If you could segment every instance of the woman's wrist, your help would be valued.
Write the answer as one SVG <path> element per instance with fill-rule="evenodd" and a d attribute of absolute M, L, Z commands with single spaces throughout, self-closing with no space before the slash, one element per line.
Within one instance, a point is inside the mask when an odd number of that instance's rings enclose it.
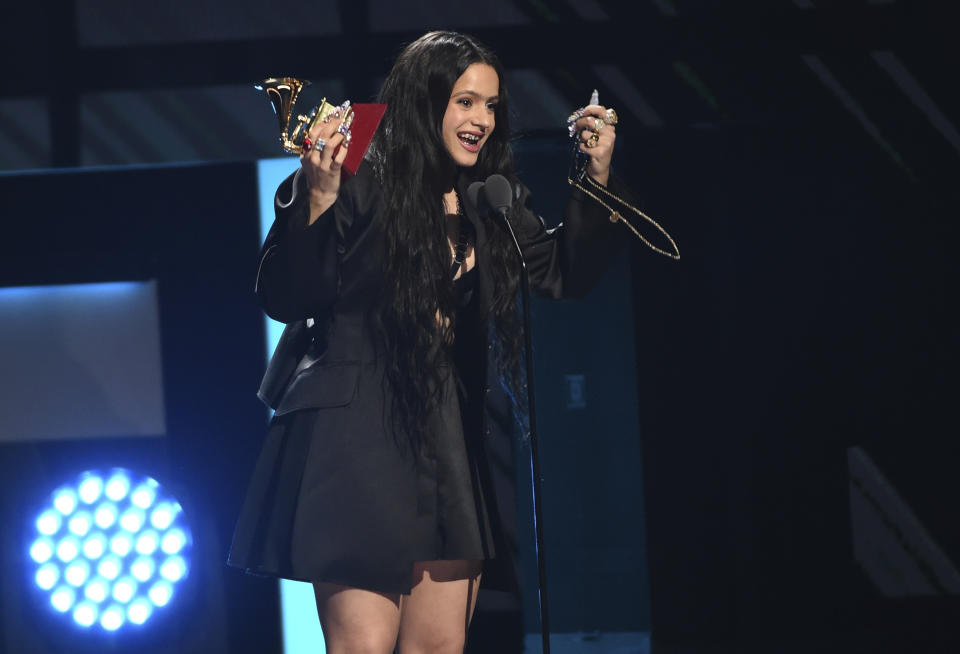
<path fill-rule="evenodd" d="M 609 181 L 610 175 L 610 169 L 608 168 L 601 173 L 594 173 L 588 169 L 588 173 L 593 180 L 603 186 L 607 186 Z"/>
<path fill-rule="evenodd" d="M 308 225 L 313 223 L 330 207 L 334 204 L 338 196 L 338 192 L 327 192 L 319 189 L 311 188 L 309 192 L 310 215 Z"/>

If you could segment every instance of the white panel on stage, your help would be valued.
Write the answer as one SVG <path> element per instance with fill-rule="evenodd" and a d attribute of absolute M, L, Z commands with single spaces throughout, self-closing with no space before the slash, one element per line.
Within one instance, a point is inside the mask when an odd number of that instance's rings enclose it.
<path fill-rule="evenodd" d="M 0 442 L 117 437 L 144 437 L 165 435 L 164 397 L 156 282 L 147 281 L 8 288 L 0 288 L 0 370 L 3 376 L 3 388 L 0 394 Z"/>

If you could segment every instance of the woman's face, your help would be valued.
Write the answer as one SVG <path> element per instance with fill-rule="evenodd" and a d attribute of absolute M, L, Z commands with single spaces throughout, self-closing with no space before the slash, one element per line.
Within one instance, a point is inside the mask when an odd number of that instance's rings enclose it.
<path fill-rule="evenodd" d="M 469 66 L 454 84 L 442 123 L 442 134 L 445 146 L 457 165 L 467 167 L 475 165 L 480 151 L 495 127 L 495 109 L 499 99 L 499 78 L 494 68 L 485 63 L 474 63 Z"/>

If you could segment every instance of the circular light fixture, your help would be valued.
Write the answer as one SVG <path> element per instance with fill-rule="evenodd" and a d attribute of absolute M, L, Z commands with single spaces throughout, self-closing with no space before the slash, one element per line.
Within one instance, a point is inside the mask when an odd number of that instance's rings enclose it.
<path fill-rule="evenodd" d="M 34 582 L 45 593 L 52 609 L 73 619 L 76 624 L 85 628 L 99 627 L 112 633 L 128 625 L 143 625 L 160 608 L 175 600 L 177 586 L 188 576 L 192 537 L 179 502 L 165 491 L 156 480 L 121 468 L 105 471 L 86 471 L 71 485 L 66 485 L 52 492 L 51 503 L 35 518 L 34 535 L 26 554 L 34 565 Z"/>

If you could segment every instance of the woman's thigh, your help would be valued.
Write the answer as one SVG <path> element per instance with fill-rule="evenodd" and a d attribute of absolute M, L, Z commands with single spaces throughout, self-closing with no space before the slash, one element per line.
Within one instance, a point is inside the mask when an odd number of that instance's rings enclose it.
<path fill-rule="evenodd" d="M 414 584 L 410 595 L 401 597 L 400 623 L 398 644 L 400 654 L 433 654 L 462 653 L 467 631 L 475 606 L 482 568 L 482 561 L 427 561 L 414 564 Z"/>
<path fill-rule="evenodd" d="M 397 639 L 400 621 L 400 595 L 378 592 L 330 583 L 319 582 L 314 584 L 318 613 L 328 654 L 358 653 L 367 654 L 392 654 Z"/>

